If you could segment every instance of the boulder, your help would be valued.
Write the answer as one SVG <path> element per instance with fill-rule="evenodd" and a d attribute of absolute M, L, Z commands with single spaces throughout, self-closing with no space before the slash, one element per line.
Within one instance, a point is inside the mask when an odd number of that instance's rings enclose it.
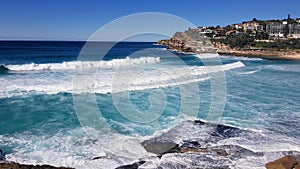
<path fill-rule="evenodd" d="M 293 169 L 294 165 L 298 164 L 297 163 L 297 161 L 296 157 L 290 155 L 286 155 L 288 156 L 285 156 L 281 158 L 271 162 L 267 163 L 266 166 L 267 169 Z"/>
<path fill-rule="evenodd" d="M 141 144 L 145 149 L 147 151 L 158 155 L 162 155 L 168 153 L 173 153 L 181 151 L 178 149 L 179 145 L 175 143 L 170 141 L 154 140 L 148 140 L 141 143 Z"/>

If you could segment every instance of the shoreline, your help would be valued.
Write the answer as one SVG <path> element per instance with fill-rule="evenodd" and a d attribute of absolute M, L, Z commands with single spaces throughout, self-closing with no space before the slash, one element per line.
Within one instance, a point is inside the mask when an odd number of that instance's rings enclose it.
<path fill-rule="evenodd" d="M 170 39 L 162 40 L 158 41 L 158 44 L 161 45 L 167 46 L 167 49 L 170 50 L 178 52 L 193 53 L 197 54 L 210 53 L 217 53 L 220 55 L 229 55 L 245 57 L 254 58 L 259 58 L 271 60 L 296 60 L 300 61 L 300 50 L 293 50 L 279 51 L 272 49 L 262 48 L 264 49 L 257 49 L 253 48 L 247 49 L 237 49 L 235 48 L 233 49 L 226 45 L 218 43 L 211 43 L 210 45 L 206 46 L 202 46 L 202 44 L 201 43 L 196 45 L 190 45 L 188 41 L 178 38 L 174 37 Z"/>
<path fill-rule="evenodd" d="M 143 168 L 168 168 L 171 166 L 179 166 L 179 168 L 191 167 L 191 166 L 199 168 L 230 168 L 235 166 L 235 162 L 239 162 L 251 158 L 255 160 L 259 169 L 265 167 L 268 169 L 272 169 L 283 166 L 287 169 L 298 169 L 300 162 L 300 152 L 294 151 L 255 151 L 242 145 L 234 144 L 215 144 L 224 141 L 227 139 L 238 137 L 256 137 L 261 138 L 261 134 L 256 132 L 226 125 L 206 122 L 197 119 L 185 121 L 169 129 L 162 133 L 152 136 L 139 143 L 148 153 L 152 153 L 150 156 L 133 159 L 118 166 L 111 168 L 118 169 L 136 169 L 140 167 Z M 21 164 L 17 162 L 8 161 L 4 160 L 0 160 L 0 168 L 6 168 L 17 169 L 21 168 L 26 169 L 76 169 L 69 167 L 57 167 L 46 164 L 39 165 L 27 164 Z M 210 129 L 211 135 L 208 137 L 199 137 L 202 132 L 195 133 L 198 139 L 186 139 L 185 137 L 181 137 L 181 131 L 189 131 L 190 128 L 199 131 L 204 128 Z M 90 160 L 98 160 L 104 157 L 95 157 Z M 82 168 L 89 168 L 89 165 L 82 165 Z M 247 166 L 248 163 L 239 165 L 240 167 Z M 182 138 L 178 140 L 173 138 Z M 179 161 L 183 163 L 178 163 Z"/>
<path fill-rule="evenodd" d="M 261 51 L 251 51 L 233 50 L 219 50 L 218 48 L 217 52 L 218 54 L 223 55 L 231 55 L 245 57 L 255 58 L 259 58 L 271 60 L 300 60 L 300 53 L 293 53 L 293 51 L 284 52 L 282 51 L 273 51 L 269 50 Z"/>

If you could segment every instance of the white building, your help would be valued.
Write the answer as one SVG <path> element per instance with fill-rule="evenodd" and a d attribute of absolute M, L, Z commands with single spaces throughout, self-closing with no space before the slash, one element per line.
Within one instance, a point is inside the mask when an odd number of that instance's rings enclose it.
<path fill-rule="evenodd" d="M 266 25 L 266 31 L 270 36 L 277 37 L 284 37 L 284 29 L 285 25 L 279 22 L 273 22 L 275 23 L 270 23 Z"/>

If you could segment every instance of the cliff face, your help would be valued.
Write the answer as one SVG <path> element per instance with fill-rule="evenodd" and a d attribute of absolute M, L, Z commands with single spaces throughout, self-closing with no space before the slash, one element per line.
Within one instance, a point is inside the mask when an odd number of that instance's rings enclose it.
<path fill-rule="evenodd" d="M 205 34 L 202 34 L 197 31 L 190 29 L 184 32 L 178 32 L 173 35 L 171 39 L 164 40 L 160 40 L 158 43 L 162 45 L 167 45 L 169 50 L 170 49 L 184 52 L 203 53 L 216 53 L 216 50 L 213 45 L 210 41 L 211 40 L 203 35 Z"/>

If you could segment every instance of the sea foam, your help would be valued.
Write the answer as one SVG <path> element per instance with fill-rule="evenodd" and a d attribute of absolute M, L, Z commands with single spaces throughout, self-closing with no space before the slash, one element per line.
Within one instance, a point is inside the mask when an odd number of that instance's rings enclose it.
<path fill-rule="evenodd" d="M 245 66 L 241 61 L 228 64 L 215 66 L 192 66 L 188 67 L 184 66 L 173 66 L 168 68 L 157 65 L 150 68 L 145 69 L 141 66 L 122 67 L 107 69 L 104 68 L 97 72 L 87 69 L 85 75 L 78 75 L 81 79 L 81 76 L 86 76 L 87 79 L 92 77 L 95 80 L 90 84 L 84 85 L 81 91 L 75 93 L 84 93 L 92 91 L 92 92 L 101 94 L 114 93 L 129 91 L 135 91 L 168 87 L 173 86 L 179 86 L 191 83 L 197 83 L 210 79 L 210 73 L 213 73 L 223 71 L 227 71 Z M 19 74 L 13 77 L 6 77 L 8 81 L 1 81 L 0 85 L 3 86 L 0 90 L 0 97 L 10 97 L 18 95 L 39 93 L 46 94 L 56 94 L 62 92 L 66 92 L 70 93 L 74 92 L 73 87 L 74 83 L 81 83 L 82 81 L 77 81 L 73 79 L 74 75 L 74 72 L 68 71 L 46 72 L 25 74 Z M 130 59 L 126 62 L 122 61 L 122 65 L 158 62 L 160 58 L 153 58 L 147 59 L 143 58 L 138 60 Z M 111 64 L 117 62 L 113 61 L 108 61 L 110 67 L 113 65 L 121 65 L 119 64 Z M 31 68 L 20 67 L 23 68 L 17 70 L 34 70 Z M 71 66 L 63 66 L 69 70 Z M 51 69 L 55 69 L 52 65 Z M 82 77 L 83 81 L 86 78 Z M 78 64 L 81 66 L 87 66 Z M 42 66 L 37 67 L 41 68 Z"/>
<path fill-rule="evenodd" d="M 67 62 L 59 63 L 39 64 L 33 63 L 29 64 L 17 65 L 6 65 L 5 67 L 13 71 L 27 71 L 46 70 L 59 70 L 74 69 L 78 68 L 82 69 L 99 68 L 107 68 L 123 66 L 136 65 L 151 63 L 156 63 L 160 62 L 160 58 L 158 57 L 147 57 L 133 58 L 127 57 L 124 59 L 115 59 L 108 61 L 79 61 Z"/>

